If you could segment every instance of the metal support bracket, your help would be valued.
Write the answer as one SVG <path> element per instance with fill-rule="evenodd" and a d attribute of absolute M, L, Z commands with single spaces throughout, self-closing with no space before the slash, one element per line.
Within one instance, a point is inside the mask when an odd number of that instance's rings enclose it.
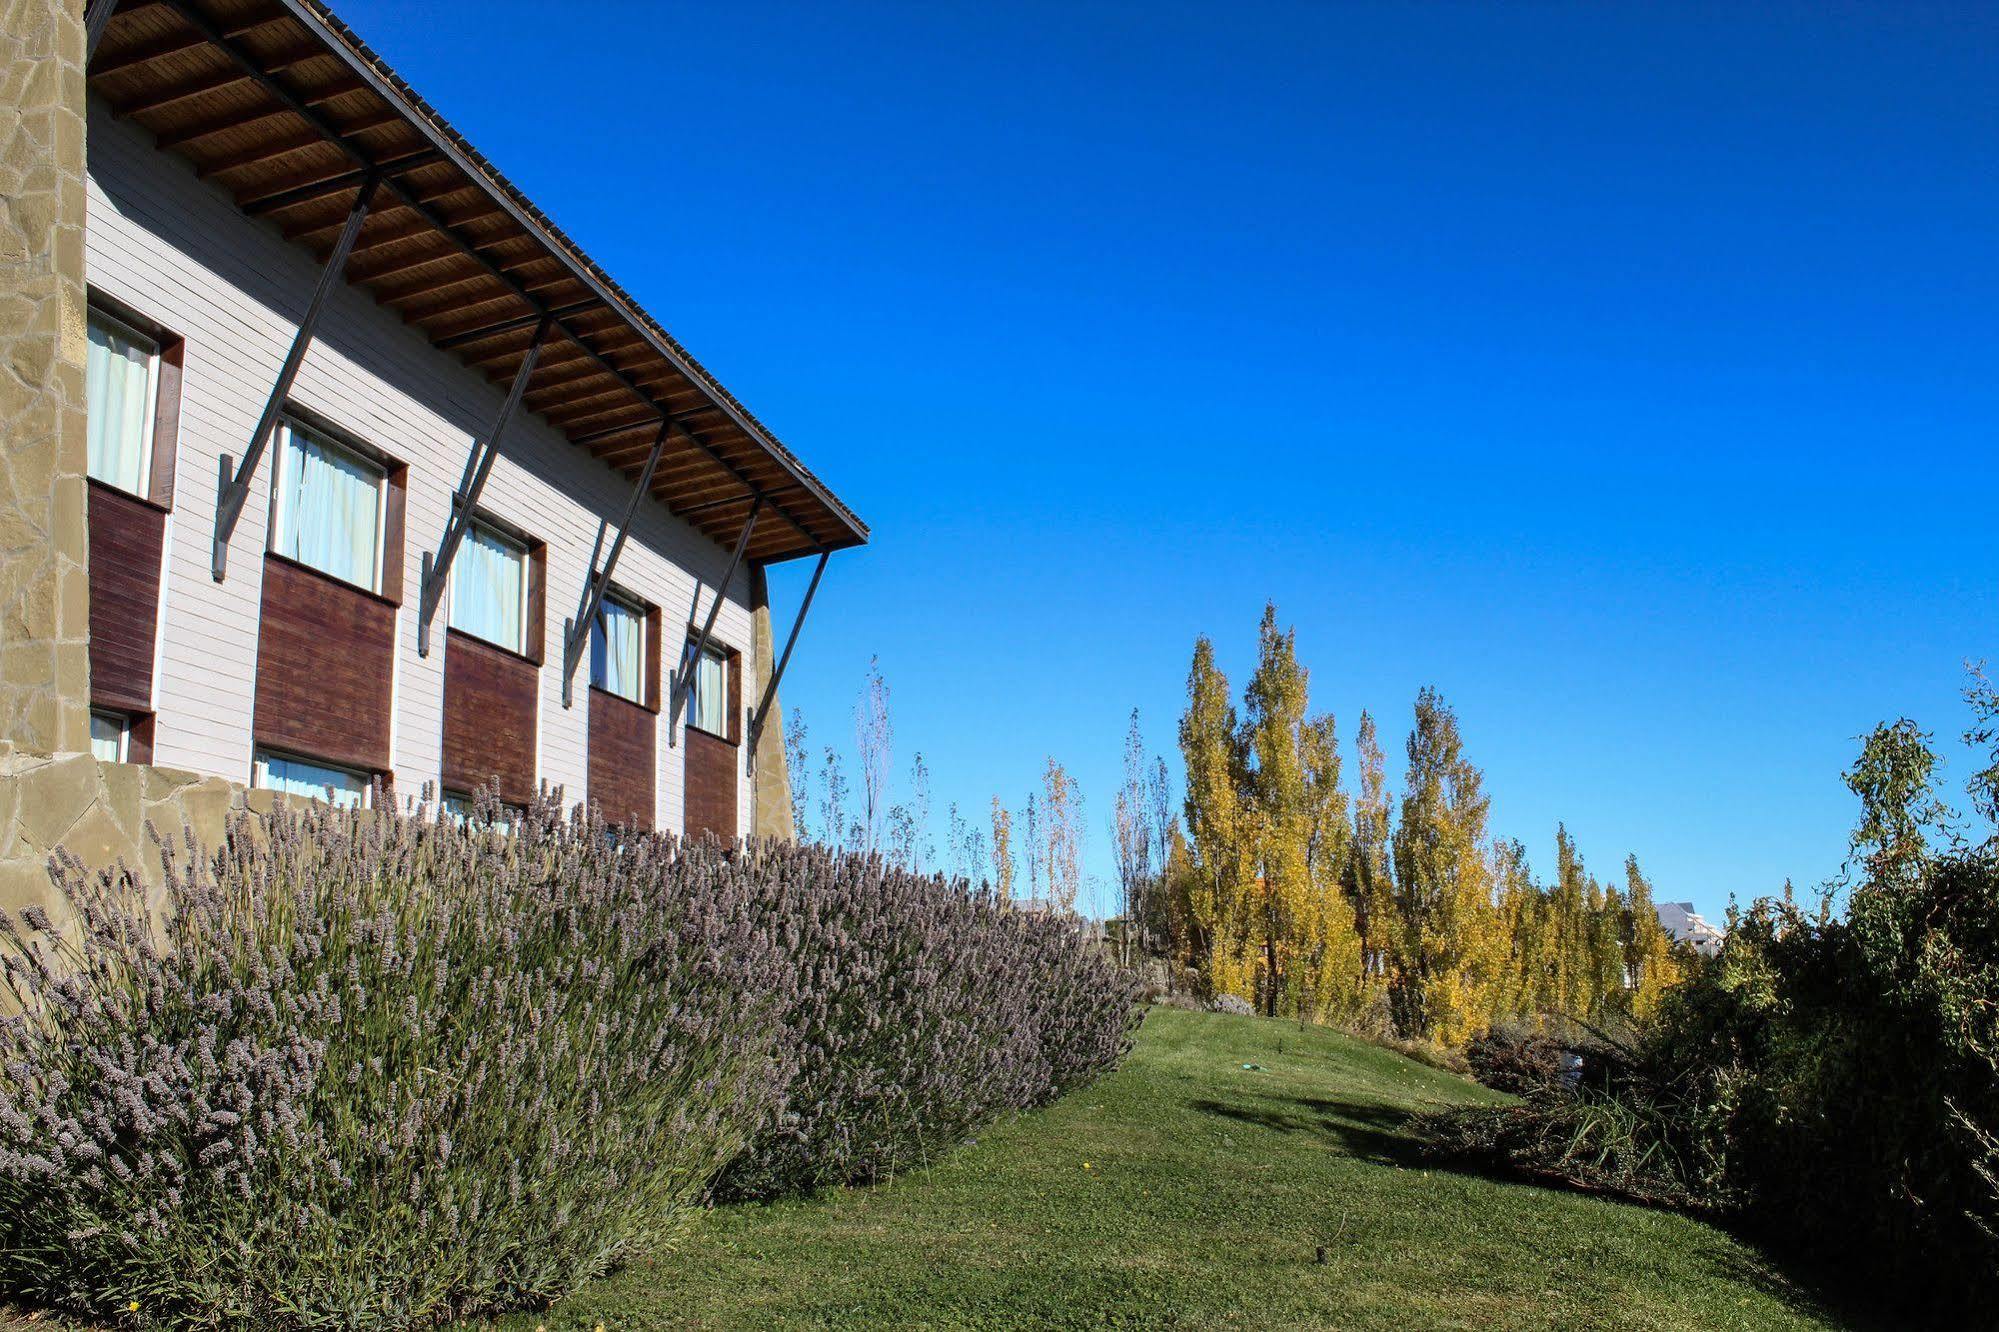
<path fill-rule="evenodd" d="M 117 8 L 118 0 L 89 0 L 85 18 L 86 48 L 86 62 L 93 56 L 113 11 Z"/>
<path fill-rule="evenodd" d="M 593 549 L 590 571 L 576 616 L 565 622 L 563 660 L 562 695 L 565 709 L 573 705 L 573 676 L 590 639 L 591 630 L 604 595 L 611 580 L 641 501 L 650 491 L 653 477 L 671 428 L 671 423 L 663 420 L 601 568 L 597 564 L 597 550 Z M 603 534 L 601 528 L 598 539 L 601 546 Z"/>
<path fill-rule="evenodd" d="M 245 504 L 257 468 L 310 345 L 327 296 L 344 272 L 347 258 L 368 215 L 371 200 L 379 181 L 372 173 L 362 181 L 350 212 L 322 271 L 277 378 L 250 439 L 240 465 L 231 470 L 232 460 L 225 453 L 220 460 L 221 477 L 212 550 L 212 577 L 219 583 L 226 577 L 228 543 Z"/>
<path fill-rule="evenodd" d="M 521 402 L 541 352 L 549 337 L 553 321 L 544 315 L 521 365 L 514 375 L 508 393 L 490 430 L 474 447 L 453 498 L 452 510 L 436 553 L 424 555 L 418 606 L 418 654 L 428 656 L 430 641 L 430 625 L 448 579 L 455 556 L 471 524 L 482 490 L 498 453 L 498 445 L 511 418 Z"/>
<path fill-rule="evenodd" d="M 709 640 L 721 606 L 754 531 L 764 503 L 763 495 L 757 493 L 726 570 L 716 585 L 708 613 L 694 642 L 683 647 L 667 711 L 667 729 L 669 748 L 677 744 L 677 722 L 680 708 Z"/>
<path fill-rule="evenodd" d="M 775 700 L 780 682 L 787 668 L 807 614 L 810 609 L 830 557 L 830 551 L 821 551 L 813 573 L 777 664 L 763 692 L 748 728 L 747 747 L 750 764 L 754 767 L 758 743 L 767 715 Z"/>

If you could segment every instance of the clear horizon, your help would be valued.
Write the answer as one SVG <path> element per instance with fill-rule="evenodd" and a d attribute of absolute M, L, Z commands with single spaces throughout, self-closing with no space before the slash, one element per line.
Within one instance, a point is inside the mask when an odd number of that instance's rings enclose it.
<path fill-rule="evenodd" d="M 1999 654 L 1991 514 L 1999 216 L 1999 11 L 1984 7 L 1240 6 L 825 7 L 783 4 L 588 7 L 553 25 L 544 7 L 340 0 L 339 13 L 874 526 L 873 546 L 834 557 L 783 690 L 820 744 L 852 745 L 852 709 L 873 656 L 893 689 L 898 780 L 923 751 L 940 845 L 946 806 L 1022 805 L 1051 754 L 1082 783 L 1090 877 L 1113 879 L 1107 824 L 1130 710 L 1178 770 L 1174 739 L 1194 637 L 1207 633 L 1239 694 L 1264 601 L 1275 601 L 1349 754 L 1360 709 L 1374 712 L 1396 786 L 1412 700 L 1429 683 L 1455 707 L 1493 798 L 1492 832 L 1524 841 L 1543 880 L 1563 821 L 1598 878 L 1636 852 L 1658 893 L 1719 920 L 1730 897 L 1813 887 L 1838 871 L 1855 808 L 1839 779 L 1866 729 L 1905 714 L 1935 733 L 1961 805 L 1964 662 Z M 773 572 L 781 635 L 809 569 Z"/>

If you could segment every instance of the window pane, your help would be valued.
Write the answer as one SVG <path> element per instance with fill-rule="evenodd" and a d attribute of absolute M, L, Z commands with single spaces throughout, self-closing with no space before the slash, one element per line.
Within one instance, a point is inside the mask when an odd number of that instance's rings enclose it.
<path fill-rule="evenodd" d="M 478 811 L 477 797 L 461 792 L 446 791 L 442 796 L 439 807 L 440 816 L 462 827 L 473 822 Z M 496 809 L 488 826 L 493 832 L 512 833 L 524 811 L 513 806 L 501 804 Z"/>
<path fill-rule="evenodd" d="M 592 685 L 637 702 L 642 702 L 644 695 L 644 671 L 643 614 L 626 604 L 605 598 L 592 629 Z"/>
<path fill-rule="evenodd" d="M 726 738 L 729 733 L 727 714 L 727 671 L 725 659 L 713 652 L 704 651 L 696 669 L 693 687 L 693 701 L 690 713 L 693 724 L 704 731 Z"/>
<path fill-rule="evenodd" d="M 450 626 L 516 652 L 524 651 L 523 595 L 525 590 L 526 552 L 523 546 L 484 526 L 474 526 L 469 532 L 453 565 Z"/>
<path fill-rule="evenodd" d="M 91 752 L 96 759 L 111 762 L 123 762 L 125 757 L 125 739 L 127 724 L 124 718 L 106 713 L 92 712 L 90 716 Z"/>
<path fill-rule="evenodd" d="M 136 494 L 146 494 L 152 410 L 151 394 L 153 348 L 93 314 L 88 323 L 87 400 L 88 475 Z"/>
<path fill-rule="evenodd" d="M 339 578 L 376 591 L 376 554 L 379 542 L 381 470 L 352 453 L 288 425 L 280 470 L 278 553 Z"/>
<path fill-rule="evenodd" d="M 355 807 L 364 803 L 369 789 L 369 779 L 363 774 L 293 758 L 260 753 L 256 760 L 256 783 L 259 787 L 320 800 L 327 799 L 330 790 L 332 802 L 340 807 Z"/>

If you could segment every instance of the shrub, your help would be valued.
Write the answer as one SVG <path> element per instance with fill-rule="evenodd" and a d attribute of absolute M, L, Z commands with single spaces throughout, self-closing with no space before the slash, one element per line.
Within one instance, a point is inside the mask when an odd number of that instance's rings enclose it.
<path fill-rule="evenodd" d="M 1516 1021 L 1505 1021 L 1470 1041 L 1464 1053 L 1470 1074 L 1482 1084 L 1499 1091 L 1520 1095 L 1557 1086 L 1564 1080 L 1568 1048 L 1553 1036 Z"/>
<path fill-rule="evenodd" d="M 725 1197 L 758 1197 L 888 1177 L 929 1161 L 999 1114 L 1040 1104 L 1113 1068 L 1127 1050 L 1138 1011 L 1136 980 L 1063 915 L 1018 911 L 983 889 L 895 870 L 876 857 L 837 855 L 822 848 L 760 846 L 752 852 L 784 895 L 785 940 L 797 983 L 782 1017 L 796 1053 L 796 1070 L 783 1111 L 725 1175 L 717 1191 Z"/>
<path fill-rule="evenodd" d="M 56 879 L 76 919 L 61 935 L 39 911 L 1 925 L 0 970 L 22 1011 L 0 1030 L 0 1224 L 7 1284 L 30 1298 L 100 1315 L 136 1300 L 145 1320 L 190 1325 L 396 1327 L 552 1299 L 631 1251 L 670 1242 L 713 1175 L 778 1097 L 782 1066 L 768 1013 L 783 959 L 746 879 L 706 852 L 675 858 L 663 839 L 612 846 L 599 828 L 538 812 L 522 838 L 393 815 L 344 816 L 321 808 L 276 813 L 265 837 L 238 825 L 220 856 L 180 856 L 167 875 L 159 936 L 131 875 L 89 876 L 61 861 Z"/>
<path fill-rule="evenodd" d="M 1456 1107 L 1424 1114 L 1416 1126 L 1426 1154 L 1433 1158 L 1499 1169 L 1589 1192 L 1606 1192 L 1655 1205 L 1701 1210 L 1720 1201 L 1705 1188 L 1708 1176 L 1698 1168 L 1683 1095 L 1643 1049 L 1634 1049 L 1597 1034 L 1580 1033 L 1572 1040 L 1510 1026 L 1471 1043 L 1466 1056 L 1481 1083 L 1520 1096 L 1518 1104 Z"/>
<path fill-rule="evenodd" d="M 669 1245 L 727 1165 L 761 1192 L 878 1175 L 928 1159 L 995 1114 L 1042 1101 L 1116 1064 L 1133 1015 L 1128 981 L 1064 922 L 1013 912 L 985 895 L 818 850 L 620 835 L 543 804 L 513 834 L 392 814 L 280 809 L 264 831 L 239 823 L 220 852 L 172 855 L 156 917 L 133 878 L 55 867 L 72 920 L 0 914 L 0 974 L 19 1012 L 0 1024 L 0 1282 L 14 1294 L 95 1316 L 182 1326 L 400 1328 L 550 1301 L 630 1254 Z"/>
<path fill-rule="evenodd" d="M 1425 1121 L 1432 1152 L 1669 1205 L 1731 1210 L 1782 1246 L 1805 1250 L 1826 1267 L 1894 1292 L 1899 1314 L 1948 1324 L 1986 1306 L 1999 1287 L 1999 862 L 1986 848 L 1896 864 L 1855 888 L 1846 917 L 1808 916 L 1787 902 L 1762 901 L 1734 922 L 1719 957 L 1696 963 L 1622 1059 L 1587 1061 L 1579 1085 L 1531 1088 L 1522 1106 L 1443 1113 Z"/>

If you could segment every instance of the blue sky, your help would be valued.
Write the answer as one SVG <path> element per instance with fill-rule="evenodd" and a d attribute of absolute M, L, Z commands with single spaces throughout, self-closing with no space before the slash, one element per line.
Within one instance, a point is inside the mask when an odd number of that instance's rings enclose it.
<path fill-rule="evenodd" d="M 1082 781 L 1093 874 L 1110 877 L 1108 818 L 1128 712 L 1170 753 L 1194 636 L 1209 632 L 1240 686 L 1266 598 L 1296 627 L 1315 695 L 1348 737 L 1363 706 L 1380 717 L 1394 776 L 1417 687 L 1442 689 L 1489 781 L 1495 831 L 1524 839 L 1544 875 L 1563 819 L 1600 875 L 1635 850 L 1666 896 L 1705 908 L 1836 871 L 1852 809 L 1837 776 L 1874 721 L 1906 713 L 1953 739 L 1964 659 L 1999 654 L 1993 470 L 1999 295 L 1999 8 L 1915 5 L 603 4 L 548 19 L 545 5 L 340 2 L 339 11 L 875 526 L 871 548 L 835 557 L 784 691 L 820 742 L 851 742 L 851 710 L 871 655 L 891 683 L 901 768 L 921 748 L 933 772 L 935 807 L 1022 801 L 1051 753 Z M 780 617 L 801 586 L 801 565 L 777 574 Z"/>

